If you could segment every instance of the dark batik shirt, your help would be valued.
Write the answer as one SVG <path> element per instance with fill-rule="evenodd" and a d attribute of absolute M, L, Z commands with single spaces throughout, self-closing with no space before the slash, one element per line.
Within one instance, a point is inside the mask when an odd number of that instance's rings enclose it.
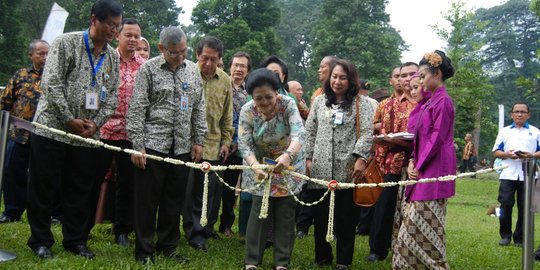
<path fill-rule="evenodd" d="M 5 89 L 0 98 L 0 110 L 10 111 L 10 115 L 30 121 L 32 121 L 34 117 L 39 99 L 42 93 L 40 86 L 42 73 L 42 70 L 36 70 L 33 65 L 28 68 L 23 68 L 17 71 L 7 84 Z M 9 138 L 20 143 L 25 144 L 30 136 L 30 132 L 22 129 L 12 127 L 9 132 Z"/>

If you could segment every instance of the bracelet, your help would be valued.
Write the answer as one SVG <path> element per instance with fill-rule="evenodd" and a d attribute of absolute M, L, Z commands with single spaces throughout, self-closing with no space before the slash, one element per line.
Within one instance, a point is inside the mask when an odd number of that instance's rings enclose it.
<path fill-rule="evenodd" d="M 368 160 L 362 157 L 357 158 L 363 161 L 367 164 L 368 162 L 366 161 Z"/>
<path fill-rule="evenodd" d="M 287 150 L 286 151 L 285 149 L 284 154 L 287 154 L 290 159 L 291 163 L 295 158 L 295 155 L 291 152 L 293 151 Z"/>

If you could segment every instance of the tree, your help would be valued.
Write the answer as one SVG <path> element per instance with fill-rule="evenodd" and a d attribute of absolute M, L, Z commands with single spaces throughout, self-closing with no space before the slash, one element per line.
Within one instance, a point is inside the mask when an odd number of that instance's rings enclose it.
<path fill-rule="evenodd" d="M 284 60 L 288 63 L 290 79 L 299 81 L 304 87 L 304 89 L 314 89 L 318 81 L 308 79 L 308 70 L 313 49 L 313 41 L 314 28 L 318 23 L 321 17 L 321 6 L 324 0 L 278 0 L 280 8 L 281 6 L 282 19 L 277 29 L 278 35 L 282 38 L 284 45 Z"/>
<path fill-rule="evenodd" d="M 36 1 L 26 0 L 16 1 L 0 0 L 0 54 L 2 61 L 0 65 L 0 84 L 5 84 L 10 76 L 19 68 L 26 65 L 26 45 L 33 39 L 40 38 L 53 3 L 56 2 L 69 12 L 64 32 L 79 31 L 89 28 L 89 15 L 94 1 L 80 0 L 44 0 Z M 141 25 L 143 35 L 151 42 L 153 56 L 159 54 L 156 48 L 159 33 L 162 28 L 171 25 L 178 25 L 177 17 L 183 10 L 177 7 L 174 0 L 156 0 L 152 1 L 136 0 L 117 0 L 124 6 L 124 17 L 132 17 L 137 19 Z"/>
<path fill-rule="evenodd" d="M 485 45 L 482 49 L 483 67 L 490 75 L 492 83 L 495 87 L 495 91 L 498 104 L 504 104 L 507 108 L 515 102 L 538 97 L 538 70 L 540 70 L 540 62 L 538 58 L 538 52 L 540 48 L 540 23 L 537 15 L 529 9 L 531 2 L 524 0 L 510 0 L 504 4 L 488 9 L 481 9 L 476 12 L 475 17 L 480 23 L 485 24 L 484 28 L 477 32 L 467 43 L 475 41 L 482 41 Z M 531 122 L 536 123 L 540 121 L 540 107 L 536 104 L 530 104 L 531 114 Z"/>
<path fill-rule="evenodd" d="M 281 13 L 274 0 L 201 0 L 193 10 L 192 15 L 192 20 L 196 30 L 194 34 L 195 36 L 192 40 L 193 48 L 201 37 L 205 35 L 210 35 L 218 38 L 224 43 L 224 50 L 223 59 L 225 63 L 230 60 L 233 54 L 238 51 L 246 51 L 251 55 L 253 66 L 256 68 L 263 58 L 271 54 L 282 55 L 281 51 L 282 43 L 276 34 L 275 27 L 279 24 Z"/>
<path fill-rule="evenodd" d="M 0 0 L 0 82 L 0 86 L 5 86 L 16 70 L 27 65 L 28 61 L 26 50 L 26 46 L 20 46 L 20 44 L 25 44 L 22 28 L 23 24 L 23 18 L 20 12 L 20 2 L 16 1 Z"/>
<path fill-rule="evenodd" d="M 374 85 L 385 85 L 389 74 L 394 67 L 400 64 L 401 50 L 405 49 L 404 41 L 399 34 L 389 23 L 389 15 L 384 11 L 388 0 L 325 0 L 322 6 L 322 17 L 316 27 L 313 45 L 313 53 L 311 60 L 310 76 L 315 77 L 317 68 L 320 61 L 325 55 L 333 55 L 351 60 L 358 68 L 360 77 L 367 79 Z"/>
<path fill-rule="evenodd" d="M 491 155 L 491 149 L 496 133 L 497 127 L 493 123 L 491 114 L 487 113 L 491 109 L 496 108 L 493 96 L 493 86 L 489 83 L 489 79 L 483 69 L 482 62 L 482 51 L 483 43 L 470 39 L 485 26 L 476 21 L 473 13 L 464 9 L 464 2 L 460 0 L 451 3 L 451 9 L 443 16 L 451 25 L 451 32 L 435 27 L 440 37 L 448 41 L 447 55 L 451 58 L 456 71 L 454 77 L 448 80 L 446 84 L 449 93 L 453 98 L 455 109 L 455 139 L 459 144 L 464 145 L 464 138 L 466 133 L 471 133 L 479 154 Z"/>

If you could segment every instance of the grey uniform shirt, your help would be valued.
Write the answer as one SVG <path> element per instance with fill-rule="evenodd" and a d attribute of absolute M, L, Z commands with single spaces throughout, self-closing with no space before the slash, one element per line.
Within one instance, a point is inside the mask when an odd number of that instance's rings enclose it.
<path fill-rule="evenodd" d="M 93 138 L 99 138 L 99 129 L 115 111 L 117 102 L 117 90 L 119 83 L 119 57 L 113 48 L 107 44 L 105 48 L 97 57 L 91 53 L 95 66 L 104 54 L 104 58 L 101 68 L 97 71 L 95 85 L 92 87 L 92 67 L 86 50 L 83 32 L 73 32 L 64 34 L 56 38 L 50 49 L 42 77 L 41 88 L 43 92 L 38 105 L 34 121 L 53 128 L 68 131 L 67 124 L 71 119 L 88 119 L 94 121 L 97 126 L 97 131 Z M 78 142 L 72 142 L 66 137 L 56 135 L 46 130 L 36 128 L 35 133 L 45 137 L 77 145 L 84 145 Z M 97 109 L 87 109 L 86 104 L 89 95 L 96 97 Z M 89 47 L 92 52 L 95 45 L 89 37 Z"/>
<path fill-rule="evenodd" d="M 162 55 L 160 55 L 145 62 L 139 69 L 131 102 L 130 101 L 127 117 L 127 126 L 128 136 L 133 145 L 133 150 L 142 150 L 146 148 L 167 154 L 174 141 L 174 148 L 175 156 L 191 152 L 192 144 L 203 144 L 207 130 L 204 93 L 202 87 L 202 81 L 198 67 L 193 62 L 186 60 L 176 71 L 172 71 Z"/>

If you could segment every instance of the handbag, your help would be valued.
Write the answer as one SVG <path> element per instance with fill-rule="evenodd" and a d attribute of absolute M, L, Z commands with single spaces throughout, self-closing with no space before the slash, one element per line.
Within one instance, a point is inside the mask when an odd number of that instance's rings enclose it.
<path fill-rule="evenodd" d="M 370 207 L 374 205 L 379 197 L 382 191 L 382 187 L 376 186 L 378 187 L 355 187 L 353 191 L 353 200 L 356 205 L 366 207 Z M 373 153 L 367 161 L 366 167 L 364 171 L 363 176 L 360 180 L 355 180 L 354 184 L 365 183 L 374 183 L 378 184 L 383 182 L 383 174 L 378 165 L 375 159 Z M 356 135 L 358 140 L 360 136 L 360 131 L 359 102 L 360 96 L 356 100 Z"/>

